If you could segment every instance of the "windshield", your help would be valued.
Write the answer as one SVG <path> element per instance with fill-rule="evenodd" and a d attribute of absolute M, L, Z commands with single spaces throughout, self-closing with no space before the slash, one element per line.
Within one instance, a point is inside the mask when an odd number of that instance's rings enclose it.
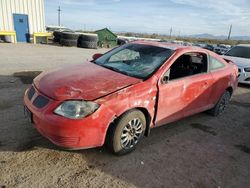
<path fill-rule="evenodd" d="M 123 74 L 138 78 L 145 79 L 151 76 L 173 53 L 173 50 L 165 48 L 147 45 L 139 44 L 126 44 L 115 49 L 105 54 L 99 58 L 95 60 L 94 64 L 95 63 L 102 66 Z"/>
<path fill-rule="evenodd" d="M 238 46 L 235 47 L 228 51 L 225 55 L 228 56 L 232 56 L 237 57 L 250 59 L 250 47 Z"/>

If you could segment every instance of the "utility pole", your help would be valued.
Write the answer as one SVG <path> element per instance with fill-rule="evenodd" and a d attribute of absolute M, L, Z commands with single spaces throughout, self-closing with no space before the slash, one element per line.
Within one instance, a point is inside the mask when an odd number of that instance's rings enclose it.
<path fill-rule="evenodd" d="M 171 40 L 172 32 L 172 26 L 170 29 L 170 38 Z"/>
<path fill-rule="evenodd" d="M 57 12 L 58 10 L 58 26 L 60 26 L 61 25 L 60 20 L 61 13 L 62 9 L 61 11 L 60 7 L 59 5 Z"/>
<path fill-rule="evenodd" d="M 232 24 L 231 23 L 228 36 L 228 40 L 230 40 L 232 28 Z"/>

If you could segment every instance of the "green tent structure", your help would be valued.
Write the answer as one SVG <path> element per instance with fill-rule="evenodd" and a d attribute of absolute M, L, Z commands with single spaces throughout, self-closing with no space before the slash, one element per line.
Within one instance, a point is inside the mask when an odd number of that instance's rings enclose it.
<path fill-rule="evenodd" d="M 105 29 L 101 29 L 94 32 L 97 33 L 98 37 L 98 46 L 100 47 L 104 47 L 109 48 L 113 47 L 117 45 L 117 35 L 115 34 L 107 28 L 103 28 Z"/>

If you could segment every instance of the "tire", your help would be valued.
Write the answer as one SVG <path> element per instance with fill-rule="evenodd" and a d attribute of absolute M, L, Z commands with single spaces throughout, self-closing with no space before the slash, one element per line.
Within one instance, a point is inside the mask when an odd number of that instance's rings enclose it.
<path fill-rule="evenodd" d="M 53 34 L 54 38 L 53 39 L 54 42 L 60 42 L 61 37 L 62 33 L 63 32 L 58 31 L 54 31 Z"/>
<path fill-rule="evenodd" d="M 97 42 L 87 41 L 79 41 L 78 43 L 78 47 L 86 48 L 97 49 Z"/>
<path fill-rule="evenodd" d="M 60 42 L 61 45 L 64 46 L 73 46 L 77 47 L 77 40 L 63 39 L 61 39 Z"/>
<path fill-rule="evenodd" d="M 82 34 L 79 36 L 79 41 L 84 41 L 93 42 L 97 42 L 98 40 L 98 36 L 94 35 L 90 35 Z"/>
<path fill-rule="evenodd" d="M 123 114 L 114 124 L 109 127 L 106 143 L 108 147 L 114 154 L 118 155 L 122 155 L 127 154 L 133 151 L 136 147 L 142 138 L 144 134 L 146 127 L 146 119 L 144 115 L 141 111 L 137 110 L 132 110 Z"/>
<path fill-rule="evenodd" d="M 222 114 L 225 110 L 225 109 L 227 106 L 230 100 L 231 96 L 230 92 L 226 90 L 220 98 L 218 102 L 216 104 L 212 109 L 208 111 L 208 113 L 214 116 L 218 116 Z"/>
<path fill-rule="evenodd" d="M 76 40 L 78 40 L 79 36 L 79 34 L 71 32 L 62 32 L 61 37 L 61 39 Z"/>

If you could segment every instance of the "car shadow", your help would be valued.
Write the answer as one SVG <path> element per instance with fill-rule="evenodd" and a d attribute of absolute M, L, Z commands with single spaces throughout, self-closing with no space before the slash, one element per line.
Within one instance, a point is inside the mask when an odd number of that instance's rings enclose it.
<path fill-rule="evenodd" d="M 239 83 L 238 86 L 238 87 L 247 88 L 245 89 L 250 89 L 250 85 L 248 84 Z"/>

